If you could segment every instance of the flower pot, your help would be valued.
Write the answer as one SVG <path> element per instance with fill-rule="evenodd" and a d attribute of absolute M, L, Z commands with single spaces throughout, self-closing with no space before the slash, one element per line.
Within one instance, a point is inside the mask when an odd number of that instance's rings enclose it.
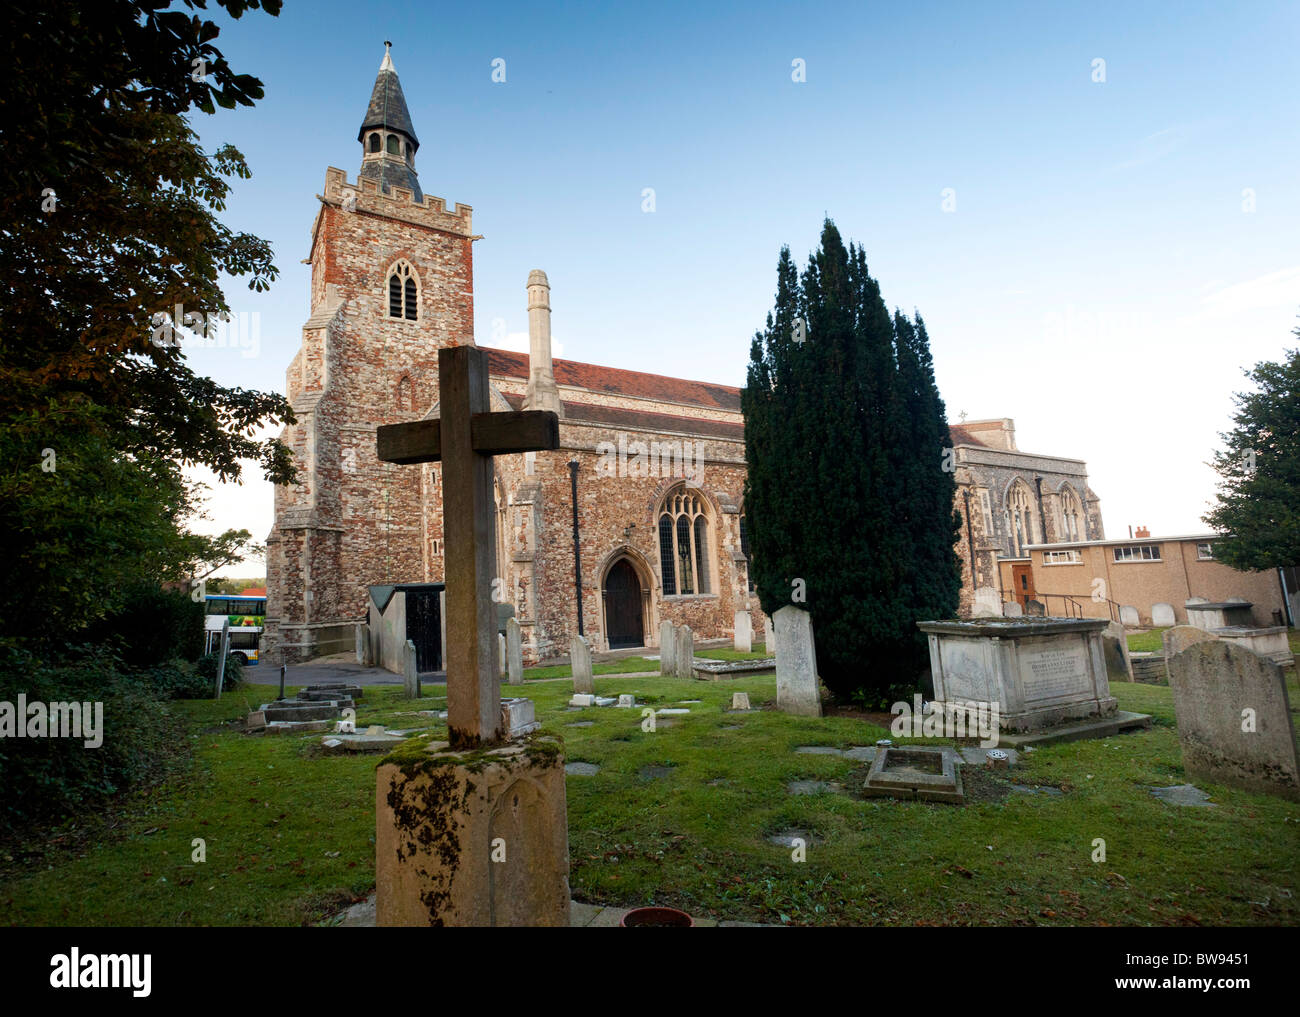
<path fill-rule="evenodd" d="M 642 907 L 633 909 L 626 913 L 620 921 L 620 927 L 693 927 L 694 923 L 690 915 L 677 909 L 665 907 Z"/>

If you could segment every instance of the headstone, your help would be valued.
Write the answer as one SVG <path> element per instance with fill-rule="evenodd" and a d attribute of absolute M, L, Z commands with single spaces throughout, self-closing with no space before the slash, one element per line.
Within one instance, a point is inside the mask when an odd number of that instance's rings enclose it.
<path fill-rule="evenodd" d="M 419 698 L 422 692 L 420 683 L 417 660 L 417 652 L 414 642 L 408 639 L 405 644 L 404 651 L 404 694 L 406 698 Z"/>
<path fill-rule="evenodd" d="M 1179 625 L 1168 629 L 1162 634 L 1163 652 L 1165 663 L 1167 668 L 1171 658 L 1193 645 L 1203 642 L 1211 642 L 1216 641 L 1218 637 L 1211 633 L 1190 625 Z"/>
<path fill-rule="evenodd" d="M 507 673 L 507 653 L 506 638 L 504 634 L 498 634 L 498 674 L 504 677 Z"/>
<path fill-rule="evenodd" d="M 675 638 L 676 626 L 670 621 L 661 621 L 660 630 L 660 675 L 671 675 L 675 673 L 676 667 Z"/>
<path fill-rule="evenodd" d="M 807 611 L 792 605 L 787 605 L 777 611 L 774 617 L 778 649 L 776 657 L 777 691 L 776 705 L 778 710 L 796 715 L 821 716 L 821 700 L 817 675 L 816 655 L 811 616 Z"/>
<path fill-rule="evenodd" d="M 416 761 L 406 756 L 382 761 L 376 771 L 376 921 L 379 926 L 568 926 L 570 912 L 568 839 L 562 750 L 554 739 L 501 741 L 505 728 L 492 637 L 498 630 L 491 582 L 497 577 L 493 456 L 559 447 L 558 415 L 547 411 L 492 412 L 487 352 L 471 345 L 443 347 L 438 353 L 439 417 L 380 427 L 377 437 L 378 459 L 399 464 L 441 462 L 447 595 L 445 656 L 449 743 L 430 743 Z"/>
<path fill-rule="evenodd" d="M 1009 618 L 1018 618 L 1022 617 L 1024 612 L 1021 603 L 1014 601 L 1009 601 L 1003 604 L 1003 616 Z"/>
<path fill-rule="evenodd" d="M 1102 644 L 1108 678 L 1112 682 L 1130 682 L 1134 680 L 1131 661 L 1129 655 L 1126 631 L 1119 623 L 1111 621 L 1106 626 L 1101 635 Z"/>
<path fill-rule="evenodd" d="M 630 694 L 620 694 L 618 697 L 617 708 L 634 708 L 636 704 L 634 695 Z"/>
<path fill-rule="evenodd" d="M 1161 602 L 1152 604 L 1151 613 L 1153 627 L 1169 627 L 1177 624 L 1174 609 L 1171 604 Z"/>
<path fill-rule="evenodd" d="M 734 692 L 731 707 L 732 711 L 749 711 L 750 705 L 748 694 L 744 692 Z"/>
<path fill-rule="evenodd" d="M 512 698 L 502 700 L 502 718 L 503 728 L 510 738 L 517 738 L 539 729 L 542 725 L 535 719 L 535 705 L 531 699 L 523 698 Z"/>
<path fill-rule="evenodd" d="M 1136 628 L 1140 626 L 1140 617 L 1137 608 L 1131 605 L 1122 605 L 1119 610 L 1120 622 L 1123 626 Z"/>
<path fill-rule="evenodd" d="M 736 611 L 734 617 L 734 630 L 733 645 L 735 651 L 747 653 L 752 652 L 752 627 L 751 616 L 747 610 Z"/>
<path fill-rule="evenodd" d="M 677 678 L 694 678 L 694 650 L 693 633 L 689 625 L 680 625 L 674 635 L 674 641 L 676 661 L 675 674 Z"/>
<path fill-rule="evenodd" d="M 571 640 L 570 649 L 571 667 L 575 694 L 594 694 L 594 686 L 590 645 L 585 637 L 581 635 L 574 635 Z"/>
<path fill-rule="evenodd" d="M 355 648 L 356 662 L 363 666 L 369 665 L 368 654 L 368 626 L 364 623 L 357 623 L 355 627 Z"/>
<path fill-rule="evenodd" d="M 1169 668 L 1178 732 L 1185 770 L 1190 777 L 1258 793 L 1272 794 L 1300 802 L 1300 763 L 1283 671 L 1276 663 L 1230 642 L 1217 641 L 1193 645 L 1170 658 Z"/>
<path fill-rule="evenodd" d="M 774 657 L 776 652 L 776 642 L 774 626 L 771 618 L 765 616 L 764 621 L 764 638 L 765 652 L 768 657 Z"/>
<path fill-rule="evenodd" d="M 972 617 L 1000 617 L 1003 613 L 1003 603 L 1002 598 L 998 591 L 991 587 L 981 587 L 975 591 L 972 603 Z"/>
<path fill-rule="evenodd" d="M 521 685 L 523 680 L 522 641 L 521 627 L 516 619 L 512 616 L 507 619 L 506 626 L 507 669 L 509 685 Z"/>

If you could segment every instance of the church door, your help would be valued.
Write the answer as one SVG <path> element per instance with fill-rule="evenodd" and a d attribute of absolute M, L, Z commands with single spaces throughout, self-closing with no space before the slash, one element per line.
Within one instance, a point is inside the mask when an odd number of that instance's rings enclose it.
<path fill-rule="evenodd" d="M 641 587 L 634 568 L 626 559 L 620 559 L 609 571 L 606 581 L 604 594 L 607 629 L 610 649 L 644 646 Z"/>
<path fill-rule="evenodd" d="M 441 622 L 439 594 L 437 589 L 423 590 L 407 590 L 406 595 L 406 636 L 416 647 L 417 669 L 422 673 L 442 670 Z"/>
<path fill-rule="evenodd" d="M 1032 569 L 1030 565 L 1013 565 L 1011 569 L 1015 598 L 1024 608 L 1028 608 L 1028 602 L 1035 597 Z"/>

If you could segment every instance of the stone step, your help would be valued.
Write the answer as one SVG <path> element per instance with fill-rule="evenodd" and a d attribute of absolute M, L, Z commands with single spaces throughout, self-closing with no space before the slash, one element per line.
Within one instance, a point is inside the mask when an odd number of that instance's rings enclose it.
<path fill-rule="evenodd" d="M 278 701 L 264 705 L 262 709 L 267 723 L 278 722 L 322 721 L 339 718 L 343 708 L 352 708 L 355 704 L 349 699 L 322 702 L 305 702 L 293 700 Z"/>

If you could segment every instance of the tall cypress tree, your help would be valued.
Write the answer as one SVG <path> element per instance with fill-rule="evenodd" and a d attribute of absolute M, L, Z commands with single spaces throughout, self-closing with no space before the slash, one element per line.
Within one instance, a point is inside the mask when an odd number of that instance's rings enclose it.
<path fill-rule="evenodd" d="M 826 220 L 819 247 L 798 279 L 787 247 L 780 252 L 776 305 L 751 345 L 751 359 L 742 404 L 746 429 L 746 513 L 756 591 L 767 614 L 793 602 L 813 615 L 820 675 L 836 695 L 882 702 L 911 687 L 925 659 L 925 645 L 914 625 L 917 619 L 955 614 L 960 578 L 952 545 L 956 532 L 952 503 L 955 478 L 943 468 L 942 448 L 950 443 L 923 325 L 889 313 L 859 245 L 845 246 L 835 225 Z"/>

